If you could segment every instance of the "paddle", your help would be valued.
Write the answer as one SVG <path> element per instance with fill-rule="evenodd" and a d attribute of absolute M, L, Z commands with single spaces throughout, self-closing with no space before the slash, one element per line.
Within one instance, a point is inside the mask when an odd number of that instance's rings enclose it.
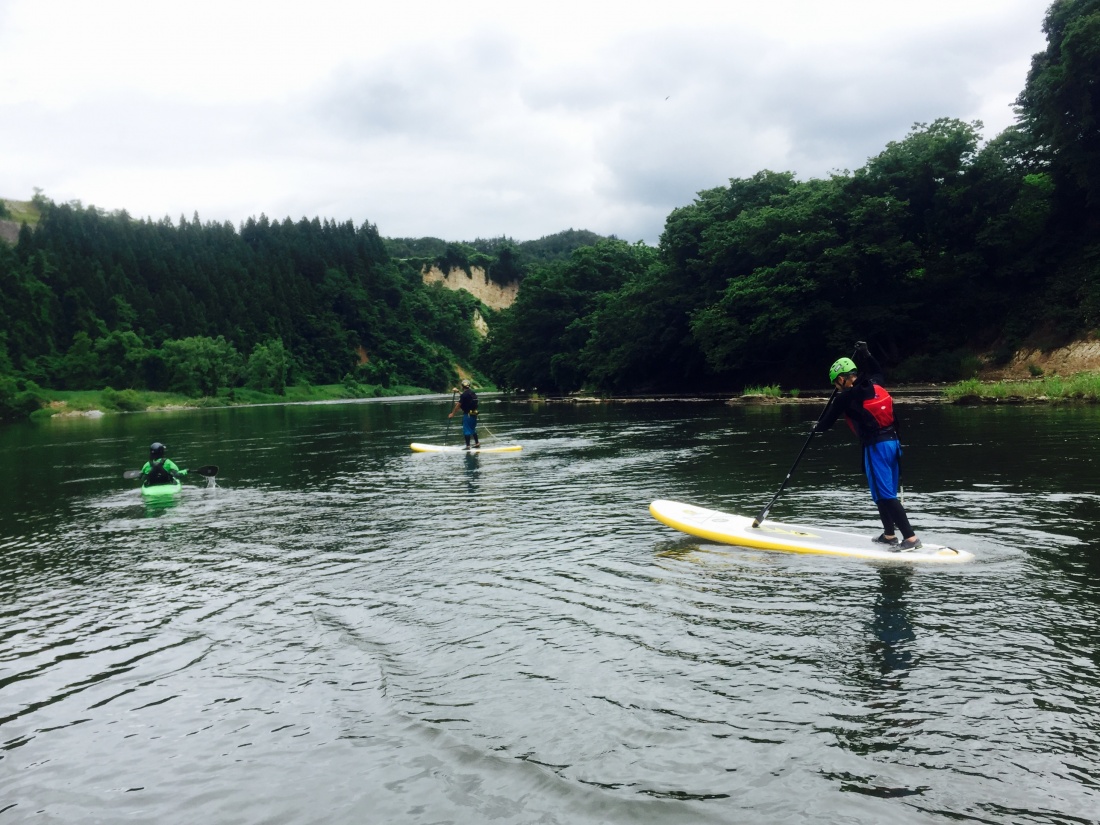
<path fill-rule="evenodd" d="M 449 431 L 452 415 L 453 417 L 453 412 L 448 415 L 447 422 L 445 428 L 445 434 L 444 445 L 449 445 Z M 455 402 L 455 397 L 457 393 L 457 389 L 453 389 L 450 410 L 453 411 Z"/>
<path fill-rule="evenodd" d="M 752 528 L 759 528 L 771 508 L 776 502 L 790 480 L 803 455 L 817 432 L 817 425 L 822 419 L 838 392 L 838 388 L 834 385 L 833 391 L 810 432 L 810 434 L 799 453 L 779 488 L 771 500 L 752 523 Z"/>
<path fill-rule="evenodd" d="M 188 474 L 194 474 L 206 477 L 216 477 L 219 468 L 215 465 L 205 465 L 194 470 L 189 470 Z M 130 480 L 140 478 L 142 474 L 140 470 L 128 470 L 123 473 L 123 478 Z"/>

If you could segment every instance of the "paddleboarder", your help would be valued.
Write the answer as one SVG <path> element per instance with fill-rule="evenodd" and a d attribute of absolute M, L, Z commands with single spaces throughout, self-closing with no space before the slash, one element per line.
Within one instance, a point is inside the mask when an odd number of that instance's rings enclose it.
<path fill-rule="evenodd" d="M 815 426 L 814 433 L 825 433 L 842 414 L 861 443 L 864 468 L 871 496 L 877 507 L 884 531 L 872 541 L 902 552 L 921 548 L 922 544 L 912 528 L 898 494 L 901 450 L 892 398 L 883 387 L 883 377 L 880 365 L 870 352 L 866 343 L 861 341 L 855 345 L 854 360 L 845 356 L 838 359 L 830 366 L 829 377 L 837 391 L 829 405 Z M 900 530 L 902 538 L 898 539 L 895 530 Z"/>
<path fill-rule="evenodd" d="M 452 418 L 460 409 L 462 412 L 463 434 L 465 441 L 466 449 L 470 449 L 472 437 L 474 449 L 480 447 L 477 429 L 478 403 L 477 395 L 472 389 L 469 379 L 462 379 L 461 384 L 463 390 L 448 417 Z"/>
<path fill-rule="evenodd" d="M 176 478 L 187 476 L 188 470 L 180 468 L 170 459 L 166 455 L 166 445 L 155 441 L 150 447 L 150 458 L 141 469 L 141 475 L 143 486 L 156 486 L 173 483 Z"/>

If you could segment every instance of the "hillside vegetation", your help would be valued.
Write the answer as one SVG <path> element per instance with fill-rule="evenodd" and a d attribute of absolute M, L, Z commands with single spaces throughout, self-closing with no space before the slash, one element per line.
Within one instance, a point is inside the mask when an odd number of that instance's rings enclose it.
<path fill-rule="evenodd" d="M 1049 348 L 1100 329 L 1100 0 L 1055 0 L 1042 23 L 1049 46 L 1034 57 L 1013 126 L 987 141 L 980 125 L 946 117 L 917 125 L 858 169 L 809 180 L 769 169 L 706 191 L 668 216 L 657 248 L 573 229 L 533 241 L 383 238 L 372 224 L 251 219 L 239 227 L 190 219 L 152 221 L 35 196 L 29 204 L 6 203 L 21 227 L 15 244 L 0 243 L 0 417 L 19 417 L 43 403 L 42 389 L 176 392 L 192 398 L 254 393 L 284 397 L 288 386 L 341 384 L 350 396 L 412 387 L 445 391 L 462 371 L 486 376 L 502 388 L 537 388 L 540 392 L 713 391 L 752 385 L 821 385 L 826 366 L 860 339 L 869 341 L 896 381 L 950 381 L 971 378 L 983 363 L 1006 363 L 1021 346 Z M 433 265 L 443 272 L 480 267 L 497 284 L 521 284 L 515 303 L 497 313 L 466 293 L 423 283 L 422 272 Z M 483 343 L 472 326 L 476 311 L 489 323 Z"/>
<path fill-rule="evenodd" d="M 0 418 L 22 418 L 60 391 L 124 390 L 123 409 L 148 392 L 175 393 L 192 398 L 286 397 L 288 387 L 337 384 L 343 397 L 411 391 L 443 391 L 456 383 L 460 370 L 474 371 L 479 339 L 473 327 L 475 315 L 492 314 L 469 293 L 423 285 L 420 261 L 393 259 L 375 226 L 327 221 L 250 219 L 241 226 L 188 220 L 138 220 L 123 212 L 109 213 L 77 203 L 57 204 L 40 194 L 20 210 L 7 201 L 9 217 L 23 216 L 16 244 L 0 244 Z M 103 397 L 112 409 L 120 399 L 110 394 Z"/>
<path fill-rule="evenodd" d="M 972 376 L 985 360 L 1003 364 L 1020 346 L 1049 347 L 1093 333 L 1100 324 L 1100 0 L 1058 0 L 1050 6 L 1043 25 L 1049 48 L 1036 55 L 1017 105 L 1018 123 L 985 143 L 980 124 L 945 118 L 915 125 L 906 137 L 890 144 L 858 170 L 802 181 L 789 172 L 764 171 L 705 192 L 668 216 L 658 249 L 607 240 L 527 275 L 516 301 L 492 327 L 481 364 L 500 385 L 563 392 L 584 388 L 607 391 L 698 390 L 776 383 L 805 387 L 821 383 L 826 366 L 859 339 L 868 340 L 898 381 L 955 380 Z"/>

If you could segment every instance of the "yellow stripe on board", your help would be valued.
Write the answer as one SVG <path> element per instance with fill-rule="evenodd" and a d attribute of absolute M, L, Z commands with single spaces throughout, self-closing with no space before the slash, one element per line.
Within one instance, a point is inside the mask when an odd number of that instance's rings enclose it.
<path fill-rule="evenodd" d="M 522 445 L 509 445 L 490 447 L 471 448 L 468 450 L 464 447 L 440 445 L 434 445 L 415 442 L 409 445 L 413 451 L 420 452 L 460 452 L 465 453 L 512 452 L 522 450 Z"/>
<path fill-rule="evenodd" d="M 654 518 L 672 528 L 693 536 L 722 544 L 747 547 L 755 549 L 798 554 L 832 556 L 884 561 L 958 563 L 974 560 L 972 553 L 943 547 L 934 550 L 932 545 L 927 545 L 929 552 L 896 553 L 876 548 L 861 549 L 847 544 L 829 545 L 830 538 L 790 526 L 769 525 L 753 528 L 749 518 L 670 501 L 658 500 L 651 503 L 649 509 Z M 832 541 L 849 538 L 832 531 L 824 531 L 832 536 Z M 851 537 L 855 542 L 859 537 Z"/>

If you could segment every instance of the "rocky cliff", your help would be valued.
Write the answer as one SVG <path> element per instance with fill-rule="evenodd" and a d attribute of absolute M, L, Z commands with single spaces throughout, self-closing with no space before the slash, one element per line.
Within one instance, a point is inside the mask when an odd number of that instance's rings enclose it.
<path fill-rule="evenodd" d="M 504 286 L 490 281 L 484 269 L 472 266 L 469 274 L 461 269 L 452 269 L 446 274 L 436 267 L 423 269 L 422 275 L 425 284 L 440 282 L 448 289 L 461 289 L 471 293 L 489 307 L 500 310 L 508 307 L 515 301 L 519 288 L 519 282 L 514 282 Z"/>

